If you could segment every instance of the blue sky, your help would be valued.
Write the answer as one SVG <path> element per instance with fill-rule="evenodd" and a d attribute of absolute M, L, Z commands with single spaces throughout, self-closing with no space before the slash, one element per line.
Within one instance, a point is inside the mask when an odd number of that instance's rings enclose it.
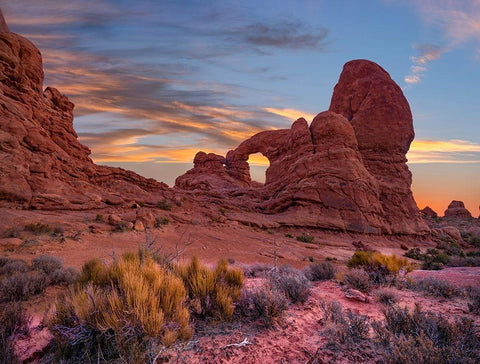
<path fill-rule="evenodd" d="M 406 0 L 350 1 L 107 1 L 16 0 L 0 2 L 11 30 L 27 37 L 39 47 L 44 58 L 45 84 L 56 87 L 76 104 L 74 125 L 82 142 L 92 149 L 92 157 L 97 163 L 123 166 L 172 184 L 176 176 L 189 168 L 196 151 L 201 150 L 224 154 L 250 135 L 265 129 L 286 128 L 298 117 L 303 116 L 307 119 L 328 108 L 332 92 L 344 63 L 352 59 L 365 58 L 379 63 L 403 89 L 413 111 L 416 137 L 408 156 L 414 176 L 414 193 L 420 208 L 429 203 L 441 213 L 451 199 L 463 199 L 476 216 L 480 199 L 480 141 L 478 87 L 480 80 L 480 1 L 410 1 Z M 255 172 L 262 174 L 265 167 L 258 167 Z"/>

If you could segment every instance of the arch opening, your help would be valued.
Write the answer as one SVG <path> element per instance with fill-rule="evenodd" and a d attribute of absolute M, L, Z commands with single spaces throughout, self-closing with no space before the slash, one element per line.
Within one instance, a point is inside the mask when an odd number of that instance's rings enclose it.
<path fill-rule="evenodd" d="M 250 170 L 250 174 L 252 181 L 259 183 L 263 185 L 265 183 L 266 175 L 266 171 L 270 165 L 270 162 L 268 158 L 261 153 L 254 153 L 249 155 L 247 162 L 249 165 Z"/>

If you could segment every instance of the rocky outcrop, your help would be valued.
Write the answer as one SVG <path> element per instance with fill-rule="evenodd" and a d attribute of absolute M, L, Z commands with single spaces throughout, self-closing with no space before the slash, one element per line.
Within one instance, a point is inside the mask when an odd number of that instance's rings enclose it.
<path fill-rule="evenodd" d="M 384 70 L 373 62 L 361 60 L 346 63 L 333 95 L 330 110 L 317 115 L 310 125 L 302 118 L 295 121 L 290 129 L 272 130 L 259 133 L 244 141 L 234 150 L 229 151 L 225 157 L 197 154 L 194 168 L 176 180 L 176 188 L 197 191 L 209 191 L 213 194 L 237 195 L 243 190 L 242 200 L 251 195 L 249 208 L 270 215 L 273 222 L 282 225 L 311 226 L 355 232 L 417 234 L 427 232 L 428 228 L 422 219 L 411 192 L 411 174 L 406 164 L 406 154 L 414 137 L 412 118 L 409 106 L 401 90 Z M 270 161 L 264 186 L 258 188 L 252 183 L 248 161 L 249 155 L 260 152 Z M 203 163 L 196 163 L 200 155 Z M 206 167 L 207 159 L 211 164 Z"/>
<path fill-rule="evenodd" d="M 29 208 L 48 209 L 86 209 L 121 204 L 126 200 L 146 198 L 153 192 L 160 192 L 166 190 L 167 186 L 152 179 L 146 179 L 133 172 L 121 169 L 95 165 L 89 157 L 90 150 L 78 142 L 76 133 L 73 128 L 73 104 L 55 88 L 47 87 L 44 91 L 43 86 L 44 77 L 41 54 L 34 44 L 22 37 L 9 31 L 2 15 L 0 14 L 0 158 L 0 200 L 23 201 Z"/>
<path fill-rule="evenodd" d="M 438 217 L 438 214 L 432 209 L 428 206 L 427 205 L 424 209 L 420 210 L 421 214 L 425 217 L 434 218 Z"/>
<path fill-rule="evenodd" d="M 472 216 L 470 212 L 466 209 L 464 203 L 461 201 L 457 201 L 453 200 L 445 211 L 444 214 L 445 217 L 462 218 L 472 218 Z"/>

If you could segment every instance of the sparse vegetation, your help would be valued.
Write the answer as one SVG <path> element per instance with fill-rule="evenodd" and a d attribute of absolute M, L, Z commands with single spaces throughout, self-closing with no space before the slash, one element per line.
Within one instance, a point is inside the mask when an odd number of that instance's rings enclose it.
<path fill-rule="evenodd" d="M 20 302 L 12 302 L 10 303 L 0 305 L 0 363 L 18 363 L 19 361 L 15 353 L 13 342 L 15 335 L 20 334 L 27 333 L 30 321 L 29 315 L 28 317 Z"/>
<path fill-rule="evenodd" d="M 50 226 L 48 224 L 44 224 L 39 222 L 37 223 L 30 223 L 24 226 L 24 230 L 27 231 L 31 232 L 37 235 L 44 234 L 52 233 L 54 229 Z"/>
<path fill-rule="evenodd" d="M 285 233 L 285 237 L 289 238 L 293 238 L 293 235 L 290 233 Z"/>
<path fill-rule="evenodd" d="M 304 273 L 307 278 L 311 281 L 316 281 L 329 280 L 334 278 L 336 273 L 335 269 L 331 263 L 327 262 L 317 262 L 311 264 L 304 269 Z"/>
<path fill-rule="evenodd" d="M 297 241 L 308 243 L 313 243 L 314 241 L 314 236 L 309 235 L 305 233 L 300 234 L 302 235 L 296 237 Z"/>
<path fill-rule="evenodd" d="M 398 296 L 394 289 L 388 288 L 381 288 L 377 290 L 376 289 L 375 294 L 379 301 L 380 302 L 387 305 L 391 305 L 397 303 L 398 301 Z"/>
<path fill-rule="evenodd" d="M 77 278 L 77 272 L 71 268 L 63 269 L 63 262 L 57 258 L 46 256 L 41 256 L 36 258 L 32 261 L 32 265 L 28 265 L 24 260 L 3 258 L 0 261 L 0 302 L 8 302 L 26 300 L 33 296 L 44 292 L 49 285 L 56 284 L 70 284 Z"/>
<path fill-rule="evenodd" d="M 427 294 L 439 297 L 449 298 L 461 295 L 463 292 L 452 284 L 444 280 L 440 280 L 432 277 L 427 277 L 409 283 L 411 289 L 427 293 Z"/>
<path fill-rule="evenodd" d="M 345 284 L 355 289 L 359 290 L 363 292 L 369 292 L 372 287 L 371 278 L 369 274 L 363 269 L 359 268 L 353 268 L 348 271 L 344 274 L 343 281 Z"/>
<path fill-rule="evenodd" d="M 280 267 L 280 269 L 269 272 L 268 279 L 273 289 L 275 289 L 281 292 L 293 303 L 306 301 L 310 294 L 310 283 L 302 272 L 290 267 L 285 267 Z"/>
<path fill-rule="evenodd" d="M 168 211 L 171 211 L 173 206 L 172 205 L 171 203 L 166 200 L 168 199 L 164 199 L 162 200 L 157 202 L 157 208 Z"/>
<path fill-rule="evenodd" d="M 170 222 L 171 221 L 167 218 L 162 216 L 163 217 L 156 217 L 155 222 L 155 227 L 157 228 L 168 225 Z"/>
<path fill-rule="evenodd" d="M 104 215 L 102 214 L 97 214 L 95 218 L 95 221 L 98 222 L 104 222 Z"/>

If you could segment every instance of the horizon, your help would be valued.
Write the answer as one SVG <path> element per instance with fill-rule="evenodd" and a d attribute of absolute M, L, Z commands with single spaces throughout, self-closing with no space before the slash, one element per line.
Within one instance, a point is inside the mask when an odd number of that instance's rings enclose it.
<path fill-rule="evenodd" d="M 480 74 L 477 69 L 480 54 L 480 1 L 459 1 L 454 8 L 449 2 L 371 1 L 361 5 L 346 1 L 337 3 L 322 2 L 282 3 L 271 7 L 213 1 L 208 9 L 195 1 L 155 4 L 143 0 L 130 7 L 128 3 L 109 1 L 75 1 L 60 5 L 44 0 L 33 5 L 25 0 L 2 6 L 9 29 L 33 41 L 43 54 L 46 85 L 56 87 L 76 104 L 74 125 L 81 142 L 92 150 L 92 158 L 96 163 L 122 167 L 169 184 L 192 164 L 194 155 L 201 150 L 224 155 L 244 140 L 262 130 L 288 128 L 293 121 L 302 116 L 309 121 L 319 112 L 327 110 L 333 90 L 345 61 L 358 58 L 371 59 L 385 69 L 403 90 L 412 110 L 416 137 L 407 156 L 413 176 L 412 190 L 419 209 L 429 205 L 441 216 L 451 200 L 462 200 L 473 216 L 477 216 L 480 199 L 480 135 L 477 124 L 480 108 L 475 99 Z M 265 167 L 258 158 L 252 165 L 252 178 L 261 181 Z"/>

